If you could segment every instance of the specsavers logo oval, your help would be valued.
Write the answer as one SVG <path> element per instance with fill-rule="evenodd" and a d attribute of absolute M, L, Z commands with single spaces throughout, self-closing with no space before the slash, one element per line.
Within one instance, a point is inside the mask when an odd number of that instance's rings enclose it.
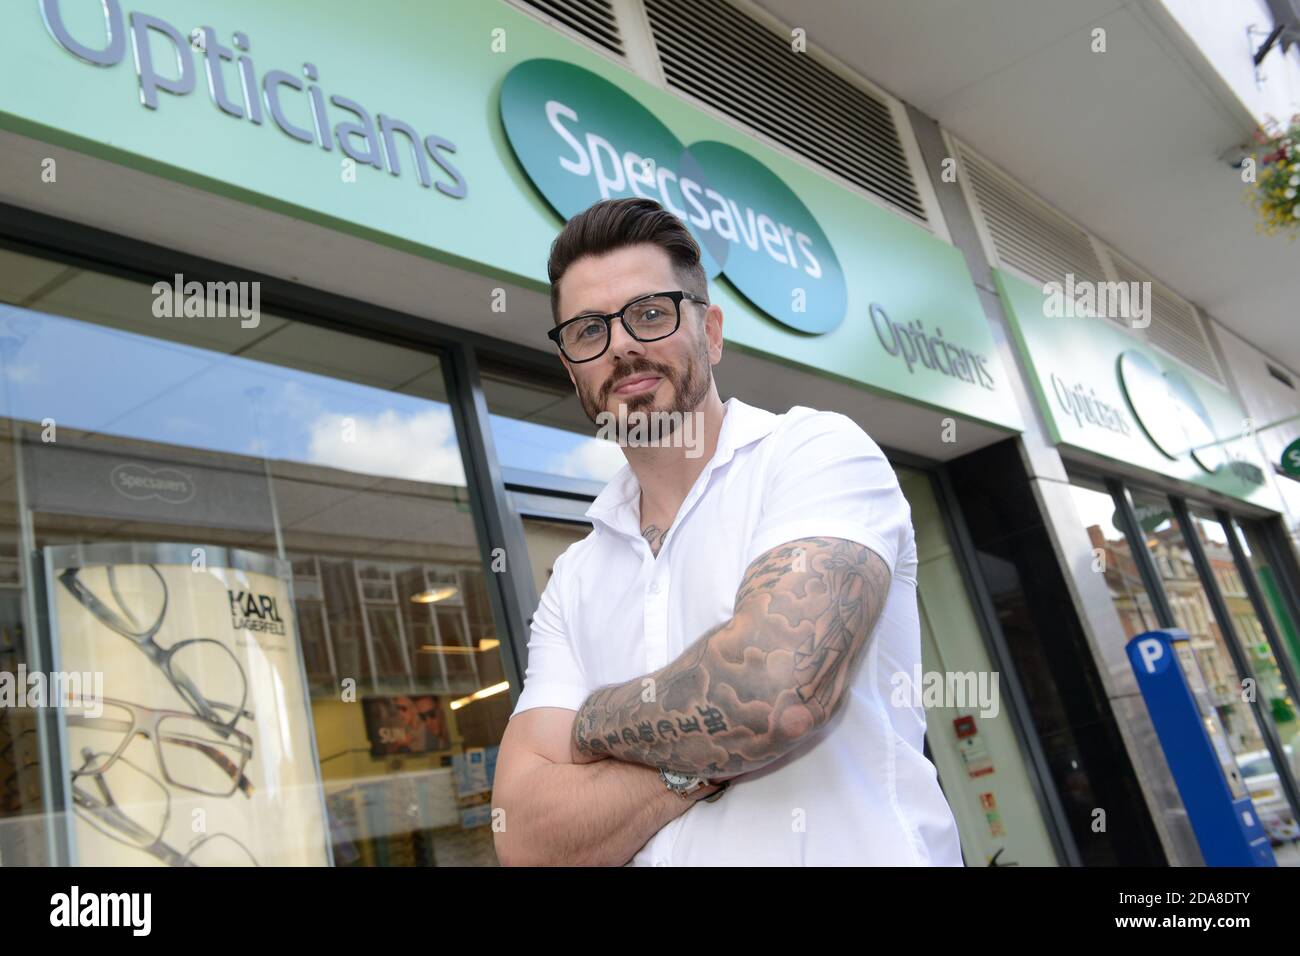
<path fill-rule="evenodd" d="M 1190 384 L 1175 370 L 1163 371 L 1151 358 L 1136 350 L 1126 350 L 1118 359 L 1119 374 L 1124 393 L 1135 416 L 1154 445 L 1171 460 L 1189 454 L 1207 472 L 1213 473 L 1231 462 L 1212 425 L 1210 415 Z"/>
<path fill-rule="evenodd" d="M 634 196 L 653 198 L 683 220 L 702 247 L 705 271 L 711 278 L 722 274 L 759 309 L 791 328 L 816 335 L 833 330 L 844 320 L 848 296 L 843 272 L 827 237 L 805 205 L 785 183 L 749 154 L 721 142 L 703 141 L 687 147 L 645 107 L 621 89 L 589 71 L 561 61 L 537 58 L 516 66 L 504 80 L 500 102 L 501 116 L 510 145 L 524 170 L 556 212 L 567 219 L 601 199 Z"/>

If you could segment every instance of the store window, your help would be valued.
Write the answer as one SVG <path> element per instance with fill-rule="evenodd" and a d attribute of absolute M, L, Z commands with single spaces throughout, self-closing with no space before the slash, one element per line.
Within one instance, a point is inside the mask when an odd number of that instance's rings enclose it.
<path fill-rule="evenodd" d="M 1255 522 L 1232 519 L 1232 526 L 1261 593 L 1266 613 L 1271 620 L 1280 645 L 1279 649 L 1288 661 L 1292 674 L 1300 674 L 1300 631 L 1284 597 L 1284 585 L 1278 572 L 1264 556 L 1266 552 L 1263 529 Z"/>
<path fill-rule="evenodd" d="M 562 522 L 526 516 L 522 519 L 536 592 L 540 595 L 548 584 L 557 559 L 567 548 L 588 536 L 592 529 L 590 523 Z"/>
<path fill-rule="evenodd" d="M 38 667 L 92 675 L 58 707 L 5 708 L 0 728 L 0 865 L 58 862 L 64 843 L 72 862 L 114 865 L 302 864 L 403 865 L 495 864 L 490 824 L 490 780 L 511 703 L 455 429 L 437 354 L 337 332 L 273 315 L 223 316 L 187 294 L 6 251 L 0 253 L 0 488 L 0 670 Z M 102 674 L 102 707 L 86 690 Z M 45 582 L 34 576 L 30 555 L 45 563 Z M 49 608 L 49 635 L 31 626 Z"/>
<path fill-rule="evenodd" d="M 1143 583 L 1127 539 L 1121 530 L 1114 501 L 1108 492 L 1083 480 L 1076 480 L 1069 488 L 1092 545 L 1094 560 L 1093 566 L 1103 575 L 1113 604 L 1118 614 L 1126 636 L 1130 638 L 1159 626 L 1152 604 Z M 1172 513 L 1163 509 L 1139 515 L 1139 522 L 1145 526 L 1171 519 Z"/>
<path fill-rule="evenodd" d="M 1210 699 L 1224 729 L 1235 760 L 1261 820 L 1272 841 L 1285 852 L 1279 853 L 1279 861 L 1300 864 L 1300 856 L 1292 846 L 1299 836 L 1296 813 L 1282 787 L 1251 700 L 1257 695 L 1266 702 L 1272 697 L 1289 698 L 1268 644 L 1251 648 L 1244 646 L 1258 626 L 1253 608 L 1244 588 L 1220 592 L 1232 618 L 1250 621 L 1247 633 L 1237 633 L 1260 685 L 1244 682 L 1228 646 L 1229 637 L 1214 611 L 1182 531 L 1162 496 L 1139 490 L 1132 494 L 1147 546 L 1154 559 L 1177 626 L 1187 632 Z M 1216 582 L 1230 580 L 1235 588 L 1240 582 L 1223 527 L 1207 512 L 1193 506 L 1190 510 L 1191 522 Z M 1295 714 L 1290 706 L 1274 712 L 1269 705 L 1264 708 L 1265 719 L 1271 720 L 1284 742 L 1295 735 Z"/>
<path fill-rule="evenodd" d="M 523 377 L 515 371 L 498 368 L 488 362 L 480 370 L 496 451 L 508 484 L 548 488 L 561 487 L 594 497 L 627 461 L 622 450 L 615 442 L 596 437 L 596 425 L 587 417 L 567 377 L 550 380 Z M 563 375 L 557 357 L 556 371 Z"/>

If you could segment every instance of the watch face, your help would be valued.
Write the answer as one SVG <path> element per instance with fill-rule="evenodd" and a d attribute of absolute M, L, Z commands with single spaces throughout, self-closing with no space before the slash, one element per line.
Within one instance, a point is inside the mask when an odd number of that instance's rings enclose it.
<path fill-rule="evenodd" d="M 662 773 L 667 782 L 676 787 L 683 787 L 689 784 L 694 778 L 690 774 L 664 769 Z"/>

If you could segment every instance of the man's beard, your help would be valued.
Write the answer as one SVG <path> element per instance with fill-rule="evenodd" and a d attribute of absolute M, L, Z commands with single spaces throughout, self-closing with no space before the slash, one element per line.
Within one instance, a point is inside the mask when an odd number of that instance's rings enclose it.
<path fill-rule="evenodd" d="M 672 407 L 658 411 L 684 413 L 694 412 L 707 395 L 711 384 L 706 337 L 699 332 L 696 347 L 683 371 L 642 358 L 637 361 L 617 368 L 595 396 L 580 387 L 579 397 L 585 413 L 594 424 L 599 424 L 598 416 L 606 411 L 605 404 L 615 387 L 636 375 L 650 373 L 659 375 L 673 387 Z M 617 400 L 625 404 L 629 413 L 635 411 L 650 412 L 657 386 L 646 393 L 626 397 L 616 396 Z M 664 419 L 664 434 L 671 434 L 676 428 L 679 417 L 669 414 Z"/>

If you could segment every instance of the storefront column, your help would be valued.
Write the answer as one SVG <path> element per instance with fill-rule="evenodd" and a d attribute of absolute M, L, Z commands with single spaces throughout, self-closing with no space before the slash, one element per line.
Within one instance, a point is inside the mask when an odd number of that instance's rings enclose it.
<path fill-rule="evenodd" d="M 1074 609 L 1094 657 L 1114 716 L 1169 864 L 1198 867 L 1204 862 L 1126 655 L 1126 636 L 1101 574 L 1094 569 L 1092 546 L 1072 498 L 1065 466 L 1036 402 L 1025 358 L 1014 342 L 984 249 L 960 179 L 945 182 L 943 172 L 957 161 L 936 121 L 909 105 L 906 111 L 953 244 L 962 252 L 976 287 L 1025 426 L 1017 444 L 1045 527 L 1073 598 Z"/>

